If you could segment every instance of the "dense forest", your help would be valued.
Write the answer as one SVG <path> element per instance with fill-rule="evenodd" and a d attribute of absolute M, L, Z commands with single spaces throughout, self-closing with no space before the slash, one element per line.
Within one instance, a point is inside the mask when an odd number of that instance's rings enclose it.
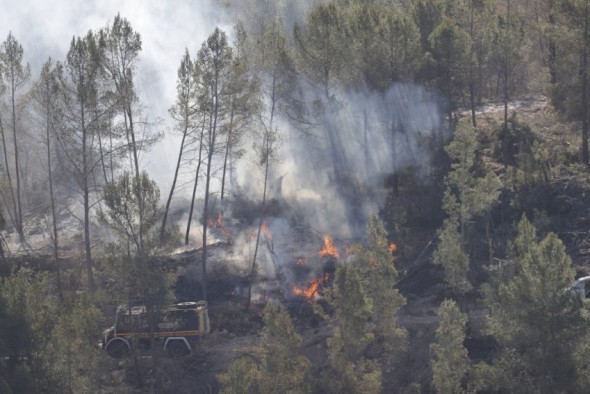
<path fill-rule="evenodd" d="M 122 13 L 72 38 L 65 58 L 47 57 L 40 70 L 33 71 L 19 38 L 10 32 L 0 45 L 0 393 L 332 393 L 587 392 L 590 384 L 590 300 L 569 290 L 576 279 L 590 275 L 590 150 L 590 0 L 218 0 L 216 6 L 232 23 L 211 29 L 203 42 L 187 42 L 175 74 L 161 77 L 176 85 L 176 96 L 163 120 L 141 93 L 142 35 Z M 171 303 L 206 300 L 211 328 L 181 357 L 168 357 L 157 339 L 155 324 Z M 126 357 L 114 357 L 96 344 L 113 323 L 118 305 L 145 305 L 149 336 L 129 339 Z M 156 180 L 144 161 L 166 141 L 175 145 L 175 156 L 153 156 L 174 166 L 165 183 Z"/>

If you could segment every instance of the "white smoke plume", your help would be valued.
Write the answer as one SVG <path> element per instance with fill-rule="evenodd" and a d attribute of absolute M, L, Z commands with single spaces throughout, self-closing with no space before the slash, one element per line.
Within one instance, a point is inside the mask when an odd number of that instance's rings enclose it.
<path fill-rule="evenodd" d="M 186 47 L 193 55 L 216 26 L 231 32 L 231 24 L 222 7 L 214 0 L 178 0 L 173 2 L 156 0 L 93 0 L 81 1 L 59 0 L 52 1 L 34 0 L 0 0 L 0 43 L 11 32 L 24 48 L 24 60 L 32 66 L 32 81 L 38 77 L 42 64 L 50 57 L 56 61 L 64 61 L 73 36 L 83 36 L 90 30 L 95 31 L 110 24 L 118 13 L 130 21 L 131 25 L 142 37 L 142 50 L 136 74 L 136 83 L 145 113 L 150 121 L 162 119 L 157 128 L 165 132 L 170 128 L 168 110 L 175 100 L 176 71 Z M 165 191 L 169 186 L 179 142 L 176 138 L 166 138 L 158 146 L 142 158 L 142 163 Z"/>

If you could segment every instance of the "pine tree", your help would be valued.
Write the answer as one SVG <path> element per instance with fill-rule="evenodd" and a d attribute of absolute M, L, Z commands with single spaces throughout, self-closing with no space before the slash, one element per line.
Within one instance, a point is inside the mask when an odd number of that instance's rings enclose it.
<path fill-rule="evenodd" d="M 198 108 L 204 118 L 204 132 L 203 139 L 205 155 L 205 180 L 204 201 L 202 221 L 202 272 L 201 276 L 202 286 L 202 298 L 207 300 L 207 235 L 209 215 L 210 195 L 210 186 L 214 171 L 214 158 L 222 149 L 222 136 L 229 117 L 232 96 L 228 85 L 231 83 L 231 76 L 234 52 L 228 43 L 226 33 L 217 27 L 204 43 L 198 53 L 195 67 L 199 70 L 197 85 Z"/>
<path fill-rule="evenodd" d="M 4 89 L 2 89 L 2 79 L 8 90 L 9 102 L 9 106 L 11 114 L 9 125 L 12 132 L 12 142 L 14 161 L 14 166 L 9 165 L 7 151 L 7 142 L 5 138 L 3 123 L 0 118 L 0 131 L 2 131 L 2 138 L 5 160 L 5 169 L 11 193 L 14 212 L 10 215 L 21 242 L 25 240 L 23 229 L 23 214 L 21 188 L 21 175 L 19 155 L 20 151 L 19 144 L 19 135 L 23 134 L 18 129 L 19 124 L 18 117 L 20 115 L 17 110 L 17 91 L 23 87 L 30 77 L 30 69 L 29 65 L 23 65 L 23 50 L 22 46 L 10 32 L 8 37 L 2 44 L 0 50 L 0 98 Z M 11 175 L 11 167 L 14 171 L 15 185 L 13 185 Z"/>
<path fill-rule="evenodd" d="M 296 333 L 289 315 L 285 309 L 268 303 L 263 312 L 264 327 L 262 339 L 263 354 L 258 362 L 249 357 L 243 357 L 232 362 L 227 372 L 220 376 L 223 387 L 221 393 L 304 393 L 311 392 L 311 385 L 308 376 L 310 365 L 309 359 L 298 355 L 302 340 L 300 335 Z"/>
<path fill-rule="evenodd" d="M 478 365 L 475 374 L 478 389 L 489 389 L 513 391 L 564 392 L 573 391 L 588 372 L 588 365 L 577 358 L 577 349 L 585 346 L 588 339 L 588 316 L 579 300 L 563 290 L 573 282 L 574 272 L 570 258 L 565 252 L 565 246 L 553 232 L 538 242 L 534 227 L 524 215 L 519 224 L 519 233 L 512 249 L 511 262 L 499 271 L 497 286 L 490 286 L 487 291 L 487 304 L 490 309 L 488 329 L 499 344 L 500 355 L 491 365 L 483 364 Z"/>
<path fill-rule="evenodd" d="M 196 127 L 195 122 L 194 95 L 195 95 L 194 70 L 194 64 L 187 49 L 185 52 L 177 72 L 177 82 L 176 84 L 177 96 L 175 105 L 169 110 L 171 117 L 176 121 L 176 128 L 182 135 L 177 162 L 175 169 L 171 187 L 163 213 L 163 217 L 160 232 L 160 239 L 164 240 L 167 219 L 170 206 L 176 186 L 178 176 L 184 157 L 186 154 L 185 150 L 193 132 L 194 132 Z"/>
<path fill-rule="evenodd" d="M 90 232 L 90 212 L 94 202 L 93 198 L 97 186 L 94 175 L 100 163 L 100 157 L 97 161 L 92 153 L 96 145 L 96 125 L 102 122 L 108 115 L 108 111 L 96 111 L 100 97 L 100 72 L 98 44 L 94 33 L 90 30 L 84 38 L 73 38 L 67 56 L 59 82 L 61 97 L 61 103 L 64 113 L 64 122 L 61 126 L 58 135 L 58 142 L 67 162 L 67 169 L 70 173 L 76 185 L 76 191 L 79 195 L 83 206 L 83 217 L 81 221 L 84 228 L 84 240 L 85 260 L 88 286 L 91 291 L 95 290 Z"/>
<path fill-rule="evenodd" d="M 468 372 L 470 363 L 467 351 L 463 344 L 465 337 L 465 327 L 467 320 L 466 316 L 462 314 L 459 308 L 454 301 L 446 299 L 442 302 L 439 308 L 438 315 L 440 319 L 439 325 L 436 331 L 436 336 L 435 343 L 431 345 L 433 378 L 433 385 L 438 393 L 460 393 L 465 391 L 463 384 L 463 379 Z"/>
<path fill-rule="evenodd" d="M 448 216 L 439 232 L 439 242 L 432 260 L 437 264 L 441 264 L 445 269 L 445 280 L 448 286 L 457 293 L 462 294 L 471 289 L 467 276 L 469 265 L 469 253 L 465 251 L 466 227 L 474 217 L 486 214 L 497 201 L 501 184 L 499 179 L 492 170 L 483 177 L 478 177 L 476 170 L 476 152 L 478 148 L 477 138 L 475 130 L 467 121 L 463 120 L 458 126 L 452 141 L 445 149 L 452 160 L 451 169 L 445 180 L 446 188 L 443 200 L 443 208 Z"/>

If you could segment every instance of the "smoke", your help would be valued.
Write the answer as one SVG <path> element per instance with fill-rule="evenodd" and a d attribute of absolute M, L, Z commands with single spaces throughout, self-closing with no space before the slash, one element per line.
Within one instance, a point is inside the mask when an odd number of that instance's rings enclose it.
<path fill-rule="evenodd" d="M 49 1 L 35 0 L 0 0 L 0 40 L 4 42 L 10 31 L 24 48 L 24 60 L 32 66 L 32 81 L 38 77 L 42 64 L 50 57 L 57 61 L 64 61 L 73 36 L 84 36 L 90 30 L 96 31 L 112 22 L 117 13 L 130 21 L 131 25 L 142 37 L 142 49 L 136 73 L 136 84 L 139 96 L 144 106 L 144 114 L 149 122 L 155 122 L 157 131 L 166 132 L 171 128 L 167 111 L 175 100 L 176 71 L 186 47 L 194 54 L 215 27 L 219 26 L 227 31 L 231 30 L 229 18 L 215 0 L 179 0 L 172 2 L 156 0 L 94 0 L 75 2 L 64 0 Z M 163 190 L 168 189 L 175 164 L 173 157 L 177 154 L 179 143 L 178 138 L 166 138 L 153 150 L 142 157 L 142 164 Z"/>
<path fill-rule="evenodd" d="M 321 115 L 310 118 L 316 125 L 303 132 L 287 122 L 279 122 L 278 129 L 283 136 L 279 163 L 273 165 L 273 174 L 269 185 L 271 198 L 279 198 L 305 219 L 310 227 L 319 233 L 330 234 L 341 239 L 362 238 L 364 234 L 364 227 L 369 217 L 378 212 L 390 190 L 386 181 L 392 175 L 410 167 L 419 174 L 426 174 L 430 164 L 430 157 L 426 149 L 442 126 L 442 114 L 437 96 L 416 85 L 399 83 L 393 85 L 383 93 L 364 89 L 334 91 L 338 102 L 335 110 L 327 110 Z M 240 183 L 248 185 L 262 185 L 261 170 L 252 165 L 242 169 Z M 308 104 L 317 99 L 313 89 L 302 82 L 304 99 Z M 260 191 L 258 195 L 251 193 L 251 198 L 260 200 Z M 256 188 L 245 189 L 255 193 Z"/>
<path fill-rule="evenodd" d="M 409 84 L 392 85 L 385 93 L 359 89 L 334 91 L 339 107 L 313 119 L 315 126 L 303 133 L 284 120 L 277 123 L 283 139 L 280 163 L 273 164 L 269 188 L 270 197 L 282 200 L 315 231 L 343 238 L 357 238 L 362 236 L 367 218 L 378 210 L 386 196 L 385 180 L 390 175 L 411 166 L 419 170 L 428 168 L 429 159 L 424 150 L 433 132 L 441 127 L 441 117 L 437 99 L 421 87 Z M 42 65 L 50 55 L 55 60 L 64 60 L 73 36 L 83 36 L 89 29 L 98 30 L 111 22 L 117 13 L 129 20 L 133 28 L 141 34 L 143 46 L 136 72 L 136 85 L 144 107 L 143 114 L 156 130 L 167 135 L 152 150 L 141 157 L 142 165 L 159 184 L 163 197 L 167 195 L 176 163 L 180 139 L 169 132 L 173 126 L 167 111 L 174 102 L 176 94 L 176 71 L 186 47 L 193 57 L 215 26 L 219 26 L 231 36 L 234 19 L 214 0 L 179 0 L 172 2 L 157 0 L 114 0 L 75 2 L 63 0 L 48 2 L 37 0 L 22 0 L 16 3 L 0 0 L 0 39 L 4 40 L 10 31 L 23 44 L 25 60 L 32 65 L 32 80 L 37 78 Z M 278 12 L 288 34 L 295 23 L 304 24 L 306 14 L 317 1 L 285 2 L 258 2 L 278 10 L 248 9 L 242 1 L 233 1 L 228 10 L 236 16 L 246 11 L 252 13 L 245 23 L 255 23 L 259 14 Z M 263 175 L 249 141 L 243 145 L 248 155 L 240 160 L 236 173 L 239 186 L 252 201 L 260 201 Z M 300 84 L 304 101 L 309 104 L 317 100 L 318 95 L 314 87 L 302 80 Z M 178 183 L 186 185 L 176 194 L 180 197 L 188 197 L 194 171 L 185 169 L 185 175 Z M 186 224 L 186 218 L 179 218 L 178 222 Z"/>

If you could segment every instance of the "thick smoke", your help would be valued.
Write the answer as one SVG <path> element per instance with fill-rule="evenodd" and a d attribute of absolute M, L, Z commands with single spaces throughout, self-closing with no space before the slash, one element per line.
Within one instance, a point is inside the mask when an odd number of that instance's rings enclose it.
<path fill-rule="evenodd" d="M 410 84 L 394 84 L 386 92 L 373 92 L 365 90 L 337 91 L 338 109 L 318 120 L 316 126 L 302 131 L 283 121 L 278 127 L 283 135 L 281 160 L 274 168 L 274 178 L 270 185 L 272 197 L 282 199 L 308 221 L 310 227 L 320 233 L 330 234 L 341 239 L 358 238 L 364 236 L 364 226 L 370 216 L 377 213 L 389 191 L 386 182 L 390 176 L 411 166 L 416 171 L 426 171 L 431 162 L 425 148 L 443 124 L 437 97 L 419 86 Z M 261 180 L 253 179 L 254 169 L 248 167 L 240 179 L 243 184 L 260 184 Z M 306 98 L 309 103 L 314 100 L 311 90 Z M 332 144 L 329 140 L 328 133 L 332 133 Z"/>
<path fill-rule="evenodd" d="M 339 108 L 320 118 L 311 119 L 315 126 L 302 131 L 283 119 L 277 123 L 282 136 L 281 161 L 273 166 L 269 189 L 270 197 L 283 201 L 319 234 L 328 233 L 341 238 L 357 238 L 363 235 L 366 219 L 378 210 L 386 195 L 385 180 L 387 176 L 408 166 L 425 169 L 429 160 L 422 150 L 431 133 L 440 127 L 441 119 L 436 99 L 419 86 L 401 84 L 392 86 L 385 92 L 372 92 L 365 89 L 334 92 Z M 0 38 L 4 39 L 10 30 L 23 46 L 26 60 L 32 65 L 32 80 L 37 78 L 42 64 L 50 56 L 55 60 L 64 60 L 73 36 L 81 36 L 91 29 L 95 31 L 109 24 L 117 13 L 128 19 L 135 30 L 141 34 L 143 46 L 136 74 L 136 85 L 144 107 L 143 114 L 156 130 L 167 136 L 141 158 L 142 164 L 159 184 L 163 198 L 169 191 L 180 140 L 169 132 L 174 127 L 167 112 L 175 99 L 176 70 L 186 47 L 193 57 L 215 26 L 219 26 L 231 36 L 233 21 L 225 12 L 277 12 L 281 15 L 286 31 L 291 31 L 295 23 L 304 24 L 306 14 L 317 1 L 264 3 L 275 10 L 246 10 L 242 2 L 233 2 L 229 9 L 220 6 L 216 0 L 162 2 L 158 0 L 131 0 L 123 2 L 112 0 L 72 3 L 64 0 L 50 3 L 33 0 L 23 0 L 16 3 L 0 0 Z M 235 173 L 240 190 L 253 202 L 261 199 L 262 171 L 248 141 L 243 145 L 248 155 L 240 161 Z M 194 166 L 185 166 L 182 171 L 177 196 L 182 199 L 190 196 Z M 304 101 L 311 104 L 317 97 L 317 93 L 310 84 L 300 81 Z M 196 202 L 192 243 L 198 246 L 200 207 Z M 172 205 L 180 211 L 186 201 L 177 198 Z M 179 212 L 178 223 L 184 227 L 186 221 Z"/>

